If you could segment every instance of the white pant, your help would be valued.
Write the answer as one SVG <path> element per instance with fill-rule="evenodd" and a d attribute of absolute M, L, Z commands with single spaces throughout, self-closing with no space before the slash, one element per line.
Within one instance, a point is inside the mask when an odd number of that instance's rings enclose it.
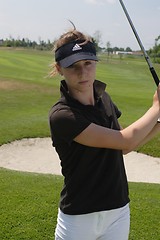
<path fill-rule="evenodd" d="M 88 214 L 78 215 L 69 215 L 65 214 L 59 209 L 58 216 L 57 225 L 55 235 L 55 240 L 128 240 L 130 223 L 130 214 L 129 203 L 126 206 L 118 209 L 106 211 L 96 212 Z"/>

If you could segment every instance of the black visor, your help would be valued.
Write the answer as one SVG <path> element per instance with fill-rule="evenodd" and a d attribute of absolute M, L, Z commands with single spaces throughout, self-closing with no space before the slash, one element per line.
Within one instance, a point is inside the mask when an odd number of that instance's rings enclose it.
<path fill-rule="evenodd" d="M 62 67 L 66 68 L 77 62 L 81 60 L 93 60 L 98 61 L 96 54 L 96 51 L 94 43 L 90 42 L 90 41 L 85 44 L 84 45 L 82 41 L 75 41 L 71 42 L 61 46 L 61 47 L 56 50 L 55 55 L 55 59 Z"/>

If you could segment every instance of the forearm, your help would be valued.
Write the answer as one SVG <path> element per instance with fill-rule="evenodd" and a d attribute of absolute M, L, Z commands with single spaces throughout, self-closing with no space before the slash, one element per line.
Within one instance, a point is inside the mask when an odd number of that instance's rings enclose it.
<path fill-rule="evenodd" d="M 136 148 L 137 148 L 144 145 L 145 144 L 155 137 L 156 135 L 160 134 L 160 123 L 156 123 L 156 124 L 147 136 L 136 146 L 135 147 L 134 149 L 132 149 L 129 151 L 123 151 L 123 154 L 126 154 L 130 152 L 131 151 L 132 151 L 136 150 Z"/>
<path fill-rule="evenodd" d="M 156 123 L 156 124 L 151 131 L 140 143 L 137 147 L 139 147 L 147 143 L 148 142 L 157 135 L 158 135 L 159 132 L 160 134 L 160 123 Z"/>
<path fill-rule="evenodd" d="M 151 107 L 141 118 L 126 128 L 120 131 L 107 128 L 97 125 L 93 123 L 91 124 L 83 131 L 77 136 L 73 139 L 77 142 L 83 145 L 89 146 L 91 147 L 108 148 L 120 150 L 127 152 L 131 151 L 142 142 L 142 141 L 151 131 L 155 125 L 159 116 L 159 109 L 156 107 Z"/>
<path fill-rule="evenodd" d="M 142 144 L 143 144 L 148 141 L 153 137 L 154 137 L 158 130 L 159 132 L 159 125 L 157 123 L 157 118 L 159 117 L 159 113 L 155 108 L 151 107 L 146 113 L 145 115 L 135 122 L 128 127 L 123 130 L 122 129 L 122 134 L 124 134 L 128 139 L 128 147 L 125 149 L 123 149 L 124 154 L 128 153 L 128 152 L 132 151 L 138 146 Z M 144 141 L 144 143 L 142 142 Z"/>

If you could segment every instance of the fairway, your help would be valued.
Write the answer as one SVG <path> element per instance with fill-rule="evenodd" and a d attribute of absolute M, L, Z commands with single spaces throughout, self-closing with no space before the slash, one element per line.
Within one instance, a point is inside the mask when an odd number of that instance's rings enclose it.
<path fill-rule="evenodd" d="M 21 49 L 7 48 L 0 48 L 0 106 L 1 110 L 0 127 L 0 145 L 14 141 L 12 140 L 33 137 L 45 137 L 50 136 L 48 122 L 48 113 L 52 105 L 56 102 L 59 97 L 59 83 L 61 79 L 60 76 L 55 77 L 54 79 L 47 77 L 50 71 L 50 65 L 53 61 L 52 52 Z M 122 112 L 122 116 L 119 121 L 124 128 L 144 114 L 147 109 L 151 106 L 153 94 L 156 88 L 148 67 L 143 57 L 132 57 L 134 56 L 120 58 L 118 55 L 108 59 L 106 54 L 98 56 L 99 60 L 97 67 L 97 79 L 98 79 L 107 83 L 107 90 L 116 104 Z M 143 147 L 139 151 L 156 157 L 160 157 L 160 153 L 159 149 L 160 143 L 160 138 L 159 136 Z M 160 65 L 155 65 L 156 71 L 160 76 Z"/>

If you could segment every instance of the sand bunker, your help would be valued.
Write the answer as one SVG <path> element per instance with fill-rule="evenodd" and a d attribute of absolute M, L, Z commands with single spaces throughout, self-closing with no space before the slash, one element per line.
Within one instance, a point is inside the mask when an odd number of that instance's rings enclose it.
<path fill-rule="evenodd" d="M 21 171 L 33 172 L 40 173 L 61 174 L 60 162 L 57 154 L 52 146 L 51 138 L 31 138 L 29 139 L 23 139 L 19 141 L 15 141 L 9 144 L 2 145 L 0 148 L 0 167 Z M 160 183 L 160 158 L 154 158 L 143 154 L 132 152 L 124 156 L 125 163 L 127 175 L 128 177 L 128 181 L 137 182 L 141 182 Z"/>

